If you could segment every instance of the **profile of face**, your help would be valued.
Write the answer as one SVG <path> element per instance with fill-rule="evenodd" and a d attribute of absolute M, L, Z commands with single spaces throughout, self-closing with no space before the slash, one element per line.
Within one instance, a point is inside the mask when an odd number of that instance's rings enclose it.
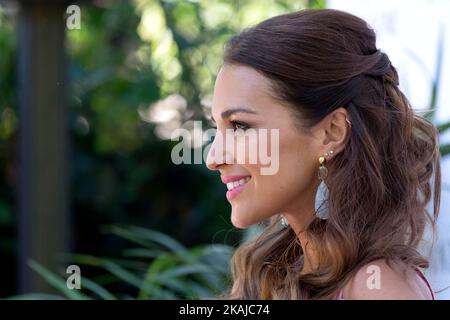
<path fill-rule="evenodd" d="M 321 122 L 306 132 L 300 130 L 292 109 L 280 103 L 271 94 L 270 80 L 251 67 L 239 65 L 223 65 L 220 70 L 216 79 L 212 104 L 212 117 L 222 138 L 216 136 L 210 148 L 206 162 L 209 169 L 219 171 L 222 180 L 228 187 L 227 198 L 232 206 L 231 221 L 236 228 L 244 228 L 264 220 L 276 214 L 280 214 L 306 218 L 314 214 L 314 196 L 320 181 L 317 176 L 318 157 L 333 147 Z M 260 170 L 267 164 L 249 161 L 251 146 L 261 146 L 261 135 L 250 135 L 246 136 L 241 133 L 251 129 L 257 130 L 264 129 L 278 129 L 278 158 L 279 164 L 278 169 L 274 174 L 266 175 Z M 229 149 L 227 143 L 218 139 L 224 139 L 227 128 L 235 130 L 232 138 L 236 146 L 243 145 L 244 151 L 240 153 Z"/>

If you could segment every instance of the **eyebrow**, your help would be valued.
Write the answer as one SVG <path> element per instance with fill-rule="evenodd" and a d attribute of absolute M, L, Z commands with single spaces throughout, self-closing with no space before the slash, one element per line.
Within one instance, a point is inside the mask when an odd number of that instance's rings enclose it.
<path fill-rule="evenodd" d="M 228 109 L 228 110 L 222 112 L 221 115 L 222 119 L 229 118 L 232 114 L 239 113 L 257 114 L 257 112 L 253 110 L 241 107 L 237 107 L 237 108 Z M 211 114 L 211 119 L 214 123 L 215 121 L 215 120 Z"/>

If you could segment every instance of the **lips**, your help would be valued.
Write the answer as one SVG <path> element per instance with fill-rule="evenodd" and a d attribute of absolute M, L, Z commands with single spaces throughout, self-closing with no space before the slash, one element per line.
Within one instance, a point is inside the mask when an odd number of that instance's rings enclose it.
<path fill-rule="evenodd" d="M 249 176 L 221 176 L 221 178 L 222 182 L 226 184 L 228 189 L 227 193 L 226 194 L 227 199 L 230 201 L 236 197 L 247 185 L 247 184 L 251 177 Z"/>
<path fill-rule="evenodd" d="M 244 179 L 251 176 L 245 175 L 240 175 L 238 176 L 221 176 L 221 179 L 224 184 L 226 184 L 232 182 L 238 181 L 242 179 Z"/>
<path fill-rule="evenodd" d="M 237 187 L 246 183 L 250 180 L 250 177 L 245 177 L 247 178 L 242 178 L 242 179 L 230 182 L 229 181 L 226 185 L 228 189 L 230 191 Z"/>

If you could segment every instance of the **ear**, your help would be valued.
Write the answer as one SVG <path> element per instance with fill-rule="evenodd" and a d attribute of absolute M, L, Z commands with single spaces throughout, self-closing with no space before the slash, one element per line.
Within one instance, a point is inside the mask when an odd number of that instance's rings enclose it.
<path fill-rule="evenodd" d="M 333 154 L 326 159 L 328 160 L 344 150 L 345 147 L 348 142 L 350 136 L 351 128 L 351 123 L 348 114 L 347 110 L 341 107 L 328 114 L 321 122 L 322 139 L 321 141 L 322 145 L 321 147 L 323 154 L 331 150 L 333 151 Z"/>

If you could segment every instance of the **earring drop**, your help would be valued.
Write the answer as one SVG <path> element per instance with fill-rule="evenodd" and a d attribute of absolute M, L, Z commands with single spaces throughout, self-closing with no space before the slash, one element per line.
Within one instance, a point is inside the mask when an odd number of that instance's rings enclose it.
<path fill-rule="evenodd" d="M 289 223 L 287 219 L 282 215 L 281 216 L 280 214 L 281 218 L 280 222 L 283 228 L 287 228 L 289 225 Z"/>
<path fill-rule="evenodd" d="M 329 210 L 328 205 L 329 189 L 325 183 L 325 179 L 328 173 L 328 169 L 325 167 L 326 157 L 334 153 L 331 149 L 330 153 L 326 152 L 324 156 L 319 157 L 319 166 L 318 177 L 321 181 L 317 190 L 315 198 L 315 212 L 316 216 L 320 219 L 325 220 L 329 218 Z"/>

